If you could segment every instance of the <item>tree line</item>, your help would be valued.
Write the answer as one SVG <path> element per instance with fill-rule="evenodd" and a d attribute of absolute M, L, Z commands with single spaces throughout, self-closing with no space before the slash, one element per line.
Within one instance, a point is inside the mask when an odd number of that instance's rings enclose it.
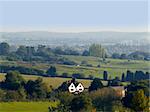
<path fill-rule="evenodd" d="M 49 111 L 57 111 L 66 112 L 70 111 L 74 112 L 93 111 L 113 111 L 111 112 L 120 111 L 125 111 L 132 112 L 141 111 L 148 112 L 149 85 L 149 81 L 147 80 L 135 81 L 126 87 L 127 88 L 127 92 L 125 96 L 123 98 L 116 94 L 116 91 L 108 85 L 106 86 L 105 87 L 99 78 L 94 78 L 89 87 L 88 90 L 78 95 L 75 95 L 68 92 L 68 86 L 72 83 L 78 84 L 79 82 L 74 79 L 63 82 L 58 88 L 54 88 L 51 86 L 48 87 L 46 83 L 43 82 L 42 78 L 38 78 L 35 80 L 28 80 L 28 81 L 23 78 L 19 72 L 15 71 L 9 71 L 5 76 L 5 81 L 4 79 L 1 83 L 0 81 L 0 101 L 43 101 L 47 100 L 58 101 L 61 103 L 55 108 L 48 108 Z"/>
<path fill-rule="evenodd" d="M 92 80 L 94 77 L 94 75 L 85 76 L 84 74 L 80 73 L 76 73 L 70 74 L 66 73 L 58 74 L 57 72 L 57 68 L 54 66 L 50 66 L 46 71 L 45 73 L 45 71 L 33 68 L 26 67 L 20 66 L 14 66 L 0 65 L 0 72 L 2 73 L 6 73 L 10 71 L 18 71 L 22 74 L 31 75 L 43 76 L 48 77 L 58 77 L 69 78 L 84 79 L 88 79 Z M 145 72 L 145 73 L 142 71 L 135 71 L 135 73 L 129 70 L 127 70 L 126 74 L 124 73 L 122 73 L 121 77 L 116 76 L 115 78 L 111 78 L 111 73 L 110 75 L 107 71 L 103 71 L 103 78 L 101 80 L 109 81 L 110 85 L 120 85 L 122 81 L 123 82 L 130 82 L 138 80 L 142 80 L 149 79 L 150 74 L 149 72 Z"/>

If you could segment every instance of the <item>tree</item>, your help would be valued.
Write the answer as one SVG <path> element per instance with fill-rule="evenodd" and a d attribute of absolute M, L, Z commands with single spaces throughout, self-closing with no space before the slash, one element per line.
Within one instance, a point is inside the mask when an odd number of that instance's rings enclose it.
<path fill-rule="evenodd" d="M 117 100 L 121 97 L 118 97 L 115 90 L 109 87 L 105 87 L 101 89 L 99 89 L 96 91 L 94 91 L 90 92 L 89 96 L 92 100 L 93 106 L 97 108 L 96 109 L 99 111 L 97 112 L 102 112 L 100 111 L 105 112 L 110 112 L 111 110 L 110 111 L 111 104 L 112 102 Z"/>
<path fill-rule="evenodd" d="M 120 54 L 116 53 L 113 53 L 112 56 L 112 58 L 117 59 L 119 59 L 120 58 Z"/>
<path fill-rule="evenodd" d="M 103 74 L 103 79 L 106 80 L 108 79 L 108 75 L 107 71 L 104 71 Z"/>
<path fill-rule="evenodd" d="M 91 99 L 87 96 L 83 95 L 79 96 L 78 96 L 74 98 L 71 102 L 69 106 L 72 108 L 69 108 L 73 111 L 71 112 L 82 112 L 80 111 L 87 112 L 91 112 L 92 108 L 92 103 Z"/>
<path fill-rule="evenodd" d="M 135 74 L 135 80 L 141 80 L 146 79 L 145 75 L 143 71 L 136 71 Z"/>
<path fill-rule="evenodd" d="M 123 105 L 129 108 L 136 108 L 134 107 L 133 106 L 133 100 L 132 100 L 134 96 L 138 95 L 137 96 L 138 96 L 140 95 L 139 94 L 143 94 L 144 93 L 145 96 L 149 97 L 149 91 L 150 93 L 149 84 L 149 80 L 144 80 L 140 81 L 137 81 L 131 82 L 131 84 L 126 87 L 127 89 L 127 91 L 125 97 L 122 99 Z M 141 90 L 144 92 L 140 92 L 141 93 L 137 92 L 137 91 Z M 137 100 L 139 100 L 138 97 L 137 98 Z M 141 96 L 139 97 L 142 97 L 142 95 Z M 136 99 L 135 97 L 134 99 Z M 137 102 L 139 101 L 135 101 Z M 136 105 L 138 105 L 137 103 Z"/>
<path fill-rule="evenodd" d="M 85 75 L 81 73 L 76 73 L 72 74 L 72 77 L 75 78 L 80 79 L 85 77 Z"/>
<path fill-rule="evenodd" d="M 25 86 L 26 91 L 27 91 L 28 96 L 29 100 L 30 98 L 33 99 L 31 98 L 36 99 L 42 99 L 47 97 L 47 92 L 48 94 L 49 90 L 45 83 L 42 82 L 42 78 L 39 78 L 34 81 L 30 80 L 29 80 Z"/>
<path fill-rule="evenodd" d="M 115 77 L 115 79 L 111 79 L 113 80 L 109 82 L 109 85 L 114 86 L 120 86 L 121 84 L 120 79 L 119 81 L 119 77 Z"/>
<path fill-rule="evenodd" d="M 9 54 L 10 50 L 9 52 L 10 48 L 9 44 L 8 44 L 4 42 L 2 43 L 0 43 L 0 55 L 5 55 Z"/>
<path fill-rule="evenodd" d="M 90 88 L 89 86 L 89 91 L 92 91 L 97 90 L 104 87 L 103 86 L 103 85 L 99 78 L 94 78 L 94 79 L 91 83 Z"/>
<path fill-rule="evenodd" d="M 89 48 L 89 52 L 90 56 L 93 56 L 101 58 L 105 58 L 106 55 L 106 51 L 105 50 L 101 45 L 97 44 L 92 44 Z"/>
<path fill-rule="evenodd" d="M 123 72 L 122 75 L 121 81 L 124 82 L 125 82 L 125 74 Z"/>
<path fill-rule="evenodd" d="M 0 101 L 3 101 L 5 96 L 5 91 L 1 89 L 0 90 Z"/>
<path fill-rule="evenodd" d="M 89 56 L 89 51 L 85 50 L 84 50 L 82 54 L 82 56 Z"/>
<path fill-rule="evenodd" d="M 58 88 L 57 90 L 60 91 L 68 91 L 69 84 L 67 83 L 69 82 L 63 82 Z"/>
<path fill-rule="evenodd" d="M 3 81 L 2 86 L 4 89 L 13 90 L 18 90 L 18 89 L 23 87 L 25 82 L 25 81 L 18 71 L 11 71 L 7 73 L 5 77 L 6 78 L 4 82 Z"/>
<path fill-rule="evenodd" d="M 132 72 L 128 70 L 127 73 L 126 77 L 126 81 L 133 81 L 134 79 L 133 72 Z"/>
<path fill-rule="evenodd" d="M 28 56 L 27 55 L 27 50 L 26 46 L 19 46 L 19 47 L 16 52 L 16 54 L 22 57 Z"/>
<path fill-rule="evenodd" d="M 47 71 L 48 72 L 46 72 L 48 76 L 56 76 L 57 74 L 56 75 L 56 70 L 55 66 L 51 66 Z"/>
<path fill-rule="evenodd" d="M 121 54 L 120 59 L 127 59 L 127 55 L 125 54 Z"/>
<path fill-rule="evenodd" d="M 135 92 L 134 93 L 132 100 L 131 107 L 131 108 L 136 111 L 139 112 L 145 111 L 146 112 L 147 111 L 148 112 L 149 106 L 148 104 L 149 102 L 148 98 L 144 95 L 144 91 L 143 90 L 139 90 Z"/>

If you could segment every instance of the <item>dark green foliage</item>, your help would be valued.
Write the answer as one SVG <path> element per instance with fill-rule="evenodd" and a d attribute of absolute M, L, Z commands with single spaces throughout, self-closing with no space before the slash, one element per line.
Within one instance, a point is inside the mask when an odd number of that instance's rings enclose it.
<path fill-rule="evenodd" d="M 108 86 L 120 86 L 121 84 L 120 79 L 119 81 L 119 77 L 115 77 L 115 79 L 113 79 L 110 81 Z"/>
<path fill-rule="evenodd" d="M 58 88 L 59 91 L 68 91 L 69 83 L 67 82 L 63 82 Z"/>
<path fill-rule="evenodd" d="M 107 71 L 104 71 L 103 74 L 103 78 L 104 80 L 108 80 L 108 75 Z"/>
<path fill-rule="evenodd" d="M 103 88 L 103 85 L 99 78 L 94 78 L 94 79 L 91 83 L 90 88 L 89 86 L 89 91 L 93 91 L 98 89 Z"/>
<path fill-rule="evenodd" d="M 98 91 L 94 91 L 90 92 L 89 96 L 92 100 L 92 103 L 94 107 L 97 107 L 95 108 L 99 111 L 97 112 L 101 111 L 99 112 L 103 111 L 105 112 L 106 111 L 111 111 L 111 107 L 112 103 L 113 102 L 117 100 L 119 100 L 119 98 L 116 94 L 115 90 L 114 90 L 111 88 L 103 88 L 101 89 L 96 90 Z"/>
<path fill-rule="evenodd" d="M 48 72 L 46 72 L 48 76 L 56 76 L 57 74 L 56 75 L 56 70 L 55 66 L 51 66 L 47 71 Z"/>
<path fill-rule="evenodd" d="M 89 63 L 87 61 L 83 60 L 81 63 L 81 65 L 87 65 Z"/>
<path fill-rule="evenodd" d="M 82 54 L 82 56 L 89 56 L 90 55 L 89 51 L 85 50 L 84 50 Z"/>
<path fill-rule="evenodd" d="M 85 78 L 84 74 L 79 73 L 75 73 L 71 75 L 73 76 L 71 77 L 78 79 Z"/>
<path fill-rule="evenodd" d="M 131 82 L 131 84 L 127 86 L 127 91 L 125 96 L 122 100 L 125 107 L 126 106 L 127 107 L 135 110 L 135 107 L 132 106 L 135 105 L 133 106 L 137 105 L 141 106 L 138 104 L 137 104 L 139 99 L 139 101 L 141 101 L 145 102 L 142 100 L 145 99 L 145 101 L 147 101 L 145 98 L 147 97 L 145 96 L 149 97 L 149 90 L 150 92 L 149 85 L 149 81 L 147 80 L 141 80 L 143 81 L 139 81 Z M 138 96 L 140 96 L 140 95 L 137 94 L 141 94 L 141 95 L 141 97 L 139 98 L 135 98 L 136 94 Z M 140 90 L 141 91 L 142 89 L 143 92 L 139 92 L 141 93 L 137 92 Z M 143 95 L 144 93 L 145 97 Z M 133 100 L 134 98 L 134 102 Z M 139 109 L 138 111 L 140 111 Z M 135 101 L 136 100 L 138 101 Z"/>
<path fill-rule="evenodd" d="M 3 42 L 4 43 L 0 43 L 0 55 L 8 55 L 10 51 L 10 47 L 7 43 Z"/>
<path fill-rule="evenodd" d="M 115 100 L 117 101 L 113 101 L 111 105 L 111 112 L 133 112 L 131 109 L 127 108 L 122 105 L 121 101 L 117 100 L 119 101 Z"/>
<path fill-rule="evenodd" d="M 106 56 L 106 51 L 105 50 L 101 45 L 97 44 L 92 44 L 89 49 L 89 52 L 90 56 L 100 57 L 101 58 L 105 58 Z"/>
<path fill-rule="evenodd" d="M 62 61 L 62 64 L 67 65 L 76 65 L 78 64 L 73 61 L 66 59 Z"/>
<path fill-rule="evenodd" d="M 126 81 L 133 81 L 134 80 L 134 76 L 133 72 L 132 72 L 128 70 L 127 73 L 126 77 Z"/>
<path fill-rule="evenodd" d="M 146 79 L 146 74 L 143 73 L 145 72 L 140 71 L 136 71 L 135 74 L 134 79 L 137 80 L 141 80 Z"/>
<path fill-rule="evenodd" d="M 1 73 L 5 73 L 9 71 L 18 71 L 23 74 L 32 75 L 42 75 L 45 73 L 41 70 L 35 69 L 34 68 L 30 68 L 19 66 L 10 66 L 0 65 L 0 71 Z"/>
<path fill-rule="evenodd" d="M 69 106 L 70 106 L 70 110 L 72 110 L 72 112 L 82 112 L 80 111 L 87 112 L 91 112 L 92 108 L 92 101 L 91 100 L 88 96 L 84 95 L 80 95 L 82 96 L 77 96 L 74 98 L 73 99 L 70 103 Z"/>
<path fill-rule="evenodd" d="M 69 107 L 68 107 L 63 104 L 59 104 L 56 108 L 52 107 L 50 107 L 48 108 L 49 112 L 70 112 Z"/>
<path fill-rule="evenodd" d="M 120 58 L 120 54 L 116 53 L 113 53 L 112 56 L 112 58 L 117 59 L 119 59 Z"/>
<path fill-rule="evenodd" d="M 144 91 L 143 90 L 139 90 L 133 93 L 133 97 L 131 103 L 131 108 L 137 112 L 139 111 L 139 112 L 143 111 L 148 112 L 149 110 L 149 99 L 144 95 Z"/>
<path fill-rule="evenodd" d="M 43 83 L 41 78 L 36 79 L 38 80 L 33 81 L 29 80 L 26 85 L 25 88 L 27 92 L 28 96 L 28 98 L 39 99 L 43 99 L 47 97 L 47 94 L 48 90 L 47 86 Z"/>
<path fill-rule="evenodd" d="M 68 91 L 68 87 L 69 87 L 71 83 L 74 83 L 76 87 L 78 84 L 78 82 L 74 79 L 76 78 L 72 78 L 72 80 L 64 82 L 59 86 L 57 90 L 63 92 Z"/>
<path fill-rule="evenodd" d="M 0 89 L 0 101 L 3 101 L 6 93 L 5 92 L 4 90 Z"/>
<path fill-rule="evenodd" d="M 125 82 L 126 78 L 125 80 L 125 75 L 126 74 L 122 73 L 121 81 L 124 82 Z"/>
<path fill-rule="evenodd" d="M 62 77 L 67 78 L 65 77 L 69 77 L 69 74 L 68 73 L 64 73 L 63 72 Z"/>
<path fill-rule="evenodd" d="M 15 71 L 11 71 L 6 74 L 6 78 L 4 82 L 2 84 L 2 88 L 10 90 L 18 90 L 20 88 L 24 85 L 25 81 L 22 76 L 21 76 L 19 72 Z"/>
<path fill-rule="evenodd" d="M 120 59 L 127 59 L 128 58 L 126 54 L 121 54 L 120 57 Z"/>
<path fill-rule="evenodd" d="M 149 52 L 136 51 L 134 52 L 128 55 L 130 56 L 127 56 L 131 58 L 130 59 L 143 60 L 143 59 L 146 60 L 149 58 L 150 54 Z"/>
<path fill-rule="evenodd" d="M 59 92 L 56 97 L 57 98 L 59 99 L 61 103 L 67 106 L 69 106 L 70 103 L 75 96 L 74 94 L 71 94 L 67 91 L 63 92 Z"/>

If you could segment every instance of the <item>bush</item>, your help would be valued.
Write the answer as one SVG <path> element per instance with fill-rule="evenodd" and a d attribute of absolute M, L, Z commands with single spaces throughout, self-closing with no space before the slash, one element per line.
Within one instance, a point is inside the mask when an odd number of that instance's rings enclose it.
<path fill-rule="evenodd" d="M 68 73 L 64 73 L 63 72 L 62 77 L 67 78 L 65 77 L 69 77 L 69 74 Z"/>
<path fill-rule="evenodd" d="M 86 64 L 87 67 L 93 67 L 93 65 L 91 64 Z"/>
<path fill-rule="evenodd" d="M 82 95 L 80 96 L 78 96 L 74 98 L 73 99 L 69 105 L 71 108 L 69 108 L 73 111 L 71 112 L 82 112 L 80 111 L 87 112 L 91 112 L 92 108 L 92 101 L 88 96 Z"/>
<path fill-rule="evenodd" d="M 96 66 L 99 68 L 102 66 L 98 65 Z"/>
<path fill-rule="evenodd" d="M 85 78 L 85 75 L 84 74 L 76 73 L 71 75 L 73 76 L 71 77 L 75 78 L 80 79 L 82 78 Z"/>
<path fill-rule="evenodd" d="M 81 65 L 87 65 L 89 63 L 87 61 L 83 60 L 81 63 Z"/>
<path fill-rule="evenodd" d="M 99 78 L 95 78 L 91 83 L 91 85 L 89 87 L 89 91 L 92 91 L 97 90 L 104 87 L 103 86 L 103 85 Z"/>
<path fill-rule="evenodd" d="M 57 75 L 56 72 L 56 67 L 55 66 L 51 66 L 47 71 L 48 72 L 46 72 L 48 76 L 56 76 Z"/>
<path fill-rule="evenodd" d="M 90 92 L 89 96 L 92 100 L 93 105 L 99 110 L 102 111 L 111 111 L 110 108 L 113 101 L 119 100 L 119 98 L 116 94 L 115 90 L 114 90 L 111 88 L 103 88 L 101 89 L 96 90 L 98 91 L 94 91 Z"/>

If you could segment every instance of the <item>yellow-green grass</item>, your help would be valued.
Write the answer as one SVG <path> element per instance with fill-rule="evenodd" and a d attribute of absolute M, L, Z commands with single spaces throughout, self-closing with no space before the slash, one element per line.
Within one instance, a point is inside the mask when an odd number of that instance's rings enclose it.
<path fill-rule="evenodd" d="M 106 58 L 106 60 L 107 61 L 103 62 L 99 60 L 103 60 L 101 59 L 96 57 L 86 56 L 77 56 L 65 55 L 67 56 L 63 56 L 65 57 L 80 64 L 82 60 L 83 61 L 87 61 L 88 63 L 94 65 L 92 66 L 97 66 L 99 64 L 103 67 L 116 67 L 120 68 L 133 69 L 131 68 L 136 69 L 149 69 L 150 63 L 149 61 L 139 60 L 135 60 L 119 59 L 114 59 Z"/>
<path fill-rule="evenodd" d="M 49 87 L 50 85 L 54 88 L 57 88 L 59 86 L 64 82 L 72 79 L 70 78 L 60 78 L 56 77 L 58 78 L 54 77 L 42 77 L 44 83 L 46 83 Z M 91 80 L 89 80 L 77 79 L 77 81 L 81 82 L 84 86 L 84 87 L 88 88 L 91 82 Z M 25 80 L 35 80 L 39 77 L 41 76 L 27 75 L 22 75 Z M 5 74 L 0 73 L 0 81 L 3 81 L 5 78 Z M 104 85 L 105 85 L 108 83 L 105 81 L 103 81 Z"/>
<path fill-rule="evenodd" d="M 48 107 L 57 107 L 57 106 L 59 102 L 0 102 L 0 112 L 49 112 L 48 109 Z"/>
<path fill-rule="evenodd" d="M 61 56 L 68 58 L 70 60 L 74 61 L 80 65 L 83 60 L 88 61 L 86 62 L 93 65 L 93 67 L 81 66 L 73 66 L 67 65 L 53 64 L 43 63 L 35 62 L 31 64 L 31 63 L 15 61 L 0 60 L 0 64 L 8 65 L 19 66 L 23 66 L 30 67 L 43 70 L 46 71 L 51 65 L 56 66 L 57 71 L 58 75 L 61 75 L 63 73 L 68 73 L 70 75 L 74 73 L 83 73 L 87 78 L 90 75 L 94 75 L 92 76 L 102 78 L 103 76 L 103 71 L 107 71 L 109 75 L 112 79 L 113 78 L 116 76 L 122 77 L 121 76 L 124 71 L 125 74 L 127 70 L 132 70 L 130 71 L 135 72 L 137 70 L 141 70 L 145 72 L 148 72 L 150 67 L 150 63 L 149 61 L 137 60 L 129 60 L 131 61 L 124 59 L 106 59 L 106 61 L 104 62 L 98 60 L 103 60 L 98 58 L 89 56 L 70 56 L 66 55 L 68 56 Z M 101 67 L 99 69 L 97 66 L 99 63 Z"/>

